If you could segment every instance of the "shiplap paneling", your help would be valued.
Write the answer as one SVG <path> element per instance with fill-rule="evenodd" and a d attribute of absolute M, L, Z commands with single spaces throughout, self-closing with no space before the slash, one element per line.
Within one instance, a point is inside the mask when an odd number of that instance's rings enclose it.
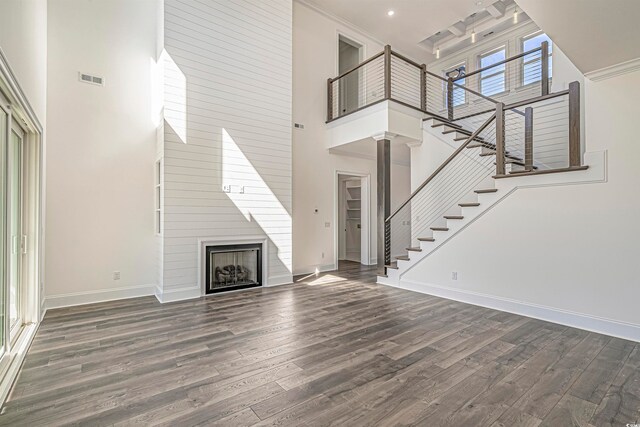
<path fill-rule="evenodd" d="M 197 286 L 198 238 L 265 235 L 269 241 L 268 277 L 282 281 L 283 276 L 291 276 L 292 264 L 291 186 L 292 182 L 291 156 L 292 42 L 292 5 L 290 0 L 165 0 L 165 28 L 164 115 L 165 119 L 163 193 L 163 291 L 167 292 L 187 286 Z M 224 193 L 223 185 L 232 185 L 232 193 Z"/>

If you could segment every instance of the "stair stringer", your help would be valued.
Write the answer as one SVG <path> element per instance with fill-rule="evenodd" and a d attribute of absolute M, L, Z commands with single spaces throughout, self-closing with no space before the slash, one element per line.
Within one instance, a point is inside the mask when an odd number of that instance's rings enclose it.
<path fill-rule="evenodd" d="M 409 261 L 397 260 L 398 269 L 388 269 L 387 277 L 378 276 L 378 283 L 397 287 L 402 282 L 402 276 L 411 270 L 422 261 L 442 247 L 450 240 L 462 232 L 477 220 L 488 213 L 513 193 L 521 189 L 596 183 L 602 183 L 607 181 L 607 151 L 601 151 L 584 153 L 584 163 L 589 169 L 560 173 L 535 175 L 529 176 L 516 176 L 500 179 L 493 179 L 497 193 L 478 194 L 479 207 L 461 208 L 464 219 L 460 220 L 447 220 L 448 231 L 434 231 L 435 242 L 420 242 L 421 252 L 409 252 Z"/>

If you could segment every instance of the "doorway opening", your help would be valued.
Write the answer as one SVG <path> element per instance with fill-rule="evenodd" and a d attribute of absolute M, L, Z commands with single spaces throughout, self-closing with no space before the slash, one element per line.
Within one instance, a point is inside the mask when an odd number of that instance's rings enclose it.
<path fill-rule="evenodd" d="M 354 72 L 350 73 L 339 80 L 339 94 L 338 101 L 340 114 L 345 114 L 355 110 L 359 107 L 361 98 L 365 88 L 361 88 L 362 77 L 361 75 L 362 69 Z M 342 35 L 338 35 L 338 74 L 340 75 L 356 67 L 363 59 L 363 45 Z"/>
<path fill-rule="evenodd" d="M 370 231 L 369 176 L 365 175 L 337 172 L 337 196 L 336 213 L 338 227 L 336 239 L 337 253 L 336 265 L 341 261 L 351 261 L 366 265 L 370 265 Z"/>

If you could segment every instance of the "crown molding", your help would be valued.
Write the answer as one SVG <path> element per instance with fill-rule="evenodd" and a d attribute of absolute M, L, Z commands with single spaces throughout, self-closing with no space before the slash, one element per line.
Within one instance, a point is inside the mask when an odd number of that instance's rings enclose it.
<path fill-rule="evenodd" d="M 377 43 L 383 46 L 387 43 L 377 38 L 367 31 L 346 20 L 335 15 L 327 11 L 322 9 L 316 5 L 307 0 L 294 0 L 294 2 L 304 6 L 312 10 L 337 23 L 346 27 L 352 31 Z"/>
<path fill-rule="evenodd" d="M 586 73 L 585 72 L 585 76 L 592 81 L 597 82 L 632 72 L 640 70 L 640 58 L 636 58 L 634 59 L 617 64 L 597 70 Z"/>

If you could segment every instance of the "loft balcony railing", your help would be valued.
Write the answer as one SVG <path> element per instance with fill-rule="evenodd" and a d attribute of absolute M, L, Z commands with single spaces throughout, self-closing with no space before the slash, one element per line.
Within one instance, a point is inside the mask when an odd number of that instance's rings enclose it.
<path fill-rule="evenodd" d="M 509 103 L 549 93 L 549 58 L 547 41 L 539 47 L 466 74 L 463 72 L 454 77 L 444 77 L 428 71 L 425 64 L 420 64 L 392 50 L 391 46 L 385 46 L 384 50 L 327 82 L 327 123 L 384 101 L 392 101 L 423 112 L 431 116 L 447 119 L 473 129 L 484 122 L 495 109 L 497 102 Z"/>

